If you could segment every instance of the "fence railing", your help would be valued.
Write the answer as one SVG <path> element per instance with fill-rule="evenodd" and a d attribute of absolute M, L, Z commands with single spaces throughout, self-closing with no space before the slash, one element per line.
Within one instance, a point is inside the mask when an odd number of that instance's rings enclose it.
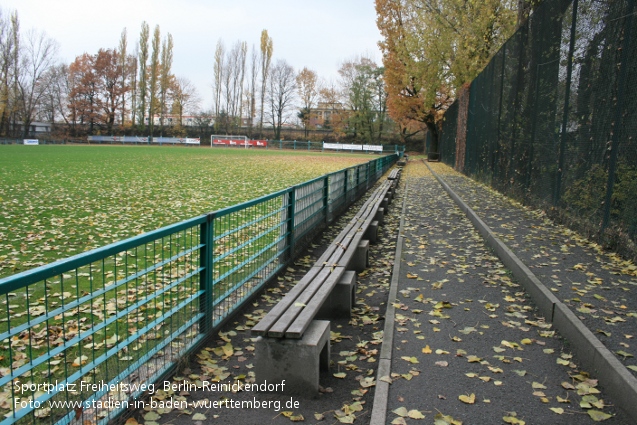
<path fill-rule="evenodd" d="M 543 3 L 505 44 L 470 86 L 469 93 L 463 92 L 445 115 L 440 138 L 440 152 L 443 161 L 525 203 L 544 208 L 555 216 L 637 260 L 637 160 L 637 38 L 635 0 L 600 2 L 593 0 L 557 0 Z"/>
<path fill-rule="evenodd" d="M 133 405 L 141 394 L 153 389 L 154 382 L 176 365 L 179 360 L 192 350 L 299 253 L 306 241 L 370 188 L 399 157 L 394 154 L 375 159 L 248 202 L 213 212 L 0 280 L 0 296 L 5 309 L 0 320 L 0 410 L 4 418 L 0 424 L 30 424 L 105 423 Z"/>

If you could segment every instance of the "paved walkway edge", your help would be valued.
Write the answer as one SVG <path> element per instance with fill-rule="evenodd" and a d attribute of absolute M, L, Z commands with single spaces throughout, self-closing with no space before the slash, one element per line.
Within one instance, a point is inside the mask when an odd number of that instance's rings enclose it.
<path fill-rule="evenodd" d="M 546 319 L 552 322 L 554 326 L 570 343 L 584 368 L 594 374 L 617 405 L 624 410 L 637 422 L 637 379 L 627 369 L 580 320 L 571 310 L 551 293 L 532 272 L 492 231 L 478 216 L 472 209 L 468 207 L 440 176 L 433 171 L 425 161 L 425 164 L 453 200 L 472 222 L 486 242 L 488 246 L 494 250 L 505 266 L 511 270 L 515 278 L 523 285 Z"/>
<path fill-rule="evenodd" d="M 381 347 L 378 370 L 377 371 L 376 382 L 370 425 L 386 425 L 387 409 L 390 383 L 382 379 L 390 376 L 391 372 L 391 368 L 395 322 L 395 311 L 394 302 L 397 298 L 397 291 L 400 273 L 400 269 L 404 239 L 403 231 L 407 197 L 408 185 L 408 181 L 405 184 L 399 229 L 396 245 L 396 250 L 389 292 L 387 300 L 387 308 L 385 314 L 385 325 L 383 331 L 383 341 Z"/>

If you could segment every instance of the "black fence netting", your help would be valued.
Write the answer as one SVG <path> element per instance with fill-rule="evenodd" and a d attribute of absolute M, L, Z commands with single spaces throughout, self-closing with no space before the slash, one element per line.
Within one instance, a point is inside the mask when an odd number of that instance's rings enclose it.
<path fill-rule="evenodd" d="M 549 211 L 552 215 L 631 257 L 637 258 L 637 108 L 637 13 L 634 0 L 558 0 L 544 2 L 505 44 L 469 87 L 469 102 L 462 102 L 461 96 L 446 112 L 440 137 L 440 151 L 442 161 L 514 198 Z"/>

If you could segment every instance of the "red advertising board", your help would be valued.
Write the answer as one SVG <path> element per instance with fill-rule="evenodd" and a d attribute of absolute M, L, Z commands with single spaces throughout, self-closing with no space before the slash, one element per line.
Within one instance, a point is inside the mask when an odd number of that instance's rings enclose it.
<path fill-rule="evenodd" d="M 239 146 L 263 147 L 267 147 L 267 140 L 250 140 L 244 141 L 246 140 L 226 139 L 213 139 L 212 143 L 215 145 Z"/>

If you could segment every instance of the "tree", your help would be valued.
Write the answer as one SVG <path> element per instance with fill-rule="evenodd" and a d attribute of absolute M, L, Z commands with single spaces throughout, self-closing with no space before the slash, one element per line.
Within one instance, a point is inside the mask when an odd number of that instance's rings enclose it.
<path fill-rule="evenodd" d="M 94 56 L 85 53 L 77 58 L 73 61 L 69 67 L 69 84 L 71 88 L 68 98 L 68 117 L 67 121 L 71 123 L 73 132 L 78 124 L 90 126 L 88 130 L 92 132 L 98 120 L 98 79 L 95 74 L 94 61 Z"/>
<path fill-rule="evenodd" d="M 349 133 L 354 137 L 360 137 L 367 143 L 376 143 L 380 142 L 386 119 L 386 94 L 383 81 L 384 68 L 378 66 L 370 59 L 364 57 L 351 61 L 345 62 L 339 70 L 343 83 L 343 90 L 347 99 L 347 108 L 350 112 L 347 120 Z"/>
<path fill-rule="evenodd" d="M 0 9 L 0 134 L 8 135 L 9 131 L 10 118 L 15 113 L 15 98 L 19 61 L 19 21 L 17 13 L 14 11 L 7 19 L 2 13 L 2 9 Z"/>
<path fill-rule="evenodd" d="M 108 133 L 112 133 L 114 123 L 117 112 L 123 103 L 126 90 L 126 85 L 122 84 L 121 75 L 120 59 L 119 55 L 115 50 L 107 49 L 100 49 L 97 54 L 94 60 L 94 74 L 97 80 L 97 98 L 98 106 L 101 110 L 101 115 L 98 117 L 101 122 L 106 125 Z"/>
<path fill-rule="evenodd" d="M 304 128 L 306 138 L 307 137 L 311 118 L 311 112 L 314 107 L 319 94 L 320 88 L 318 84 L 318 78 L 316 72 L 308 69 L 309 68 L 303 68 L 296 77 L 296 81 L 298 93 L 301 103 L 302 108 L 298 116 L 302 121 Z"/>
<path fill-rule="evenodd" d="M 252 132 L 254 123 L 254 119 L 256 116 L 256 101 L 258 64 L 258 55 L 255 47 L 253 44 L 250 63 L 250 77 L 248 83 L 246 103 L 247 103 L 247 115 L 248 133 L 249 137 L 252 137 Z"/>
<path fill-rule="evenodd" d="M 183 117 L 184 113 L 189 111 L 191 112 L 197 109 L 201 101 L 195 87 L 190 80 L 183 78 L 176 78 L 172 80 L 172 94 L 173 92 L 172 114 L 178 116 L 178 124 L 183 126 Z"/>
<path fill-rule="evenodd" d="M 149 131 L 150 137 L 152 140 L 154 127 L 154 117 L 158 107 L 157 94 L 160 69 L 160 50 L 161 46 L 160 31 L 159 25 L 156 25 L 154 31 L 152 42 L 152 53 L 149 74 L 149 86 L 148 90 L 149 94 L 148 117 L 149 121 Z"/>
<path fill-rule="evenodd" d="M 345 136 L 346 118 L 347 118 L 342 106 L 343 97 L 337 84 L 333 81 L 323 82 L 319 91 L 319 98 L 323 103 L 331 108 L 329 118 L 324 119 L 322 127 L 331 129 L 334 137 L 338 140 Z"/>
<path fill-rule="evenodd" d="M 283 60 L 279 59 L 270 71 L 269 82 L 269 89 L 267 94 L 269 106 L 269 118 L 274 130 L 274 139 L 280 139 L 281 133 L 282 125 L 287 122 L 290 106 L 291 108 L 296 89 L 295 78 L 295 73 L 293 67 Z"/>
<path fill-rule="evenodd" d="M 139 78 L 137 86 L 138 92 L 137 99 L 138 97 L 138 120 L 142 127 L 143 128 L 145 124 L 144 118 L 146 113 L 147 90 L 148 86 L 147 82 L 148 80 L 148 76 L 147 67 L 149 55 L 149 36 L 150 36 L 148 24 L 144 20 L 140 34 L 138 57 L 139 73 Z"/>
<path fill-rule="evenodd" d="M 40 33 L 32 30 L 27 33 L 27 37 L 22 52 L 22 57 L 18 71 L 17 84 L 17 116 L 15 121 L 21 121 L 23 126 L 22 137 L 27 138 L 31 124 L 34 119 L 39 104 L 47 89 L 47 73 L 55 64 L 54 62 L 58 47 L 55 41 L 47 37 L 45 33 Z"/>
<path fill-rule="evenodd" d="M 224 76 L 224 70 L 225 48 L 222 40 L 219 39 L 216 46 L 214 60 L 214 68 L 213 97 L 214 115 L 219 115 L 221 111 L 222 87 L 222 83 Z"/>
<path fill-rule="evenodd" d="M 70 89 L 69 80 L 69 67 L 64 64 L 59 64 L 50 68 L 46 75 L 47 82 L 46 84 L 47 88 L 38 109 L 37 118 L 38 120 L 52 123 L 61 119 L 68 124 L 67 115 L 67 100 Z"/>
<path fill-rule="evenodd" d="M 240 126 L 242 122 L 244 106 L 243 98 L 244 94 L 244 84 L 246 71 L 247 51 L 247 43 L 239 41 L 235 43 L 232 49 L 226 52 L 223 42 L 219 40 L 215 54 L 214 74 L 213 95 L 214 93 L 215 126 L 218 132 L 222 129 L 228 134 Z M 219 118 L 223 116 L 223 120 Z"/>
<path fill-rule="evenodd" d="M 437 123 L 455 95 L 455 90 L 473 79 L 512 32 L 515 24 L 515 8 L 510 0 L 486 0 L 482 2 L 469 2 L 462 0 L 376 0 L 377 24 L 383 38 L 380 44 L 385 68 L 385 82 L 388 94 L 388 112 L 400 127 L 403 140 L 425 129 L 432 135 L 432 150 L 437 151 L 438 130 Z"/>
<path fill-rule="evenodd" d="M 126 89 L 129 70 L 129 59 L 127 55 L 127 32 L 125 27 L 121 34 L 118 51 L 119 57 L 119 66 L 121 74 L 121 86 Z M 126 100 L 124 96 L 121 103 L 121 116 L 120 121 L 123 126 L 125 124 L 126 112 Z"/>
<path fill-rule="evenodd" d="M 161 60 L 160 85 L 159 107 L 160 111 L 160 124 L 163 132 L 164 120 L 164 116 L 167 111 L 167 99 L 169 90 L 172 86 L 171 84 L 174 77 L 171 72 L 173 57 L 173 39 L 170 33 L 169 33 L 164 41 L 162 48 Z"/>
<path fill-rule="evenodd" d="M 270 65 L 273 53 L 273 42 L 266 29 L 261 31 L 260 50 L 261 54 L 260 59 L 261 83 L 261 106 L 260 111 L 261 111 L 259 127 L 259 132 L 262 133 L 264 114 L 264 108 L 265 96 Z"/>

